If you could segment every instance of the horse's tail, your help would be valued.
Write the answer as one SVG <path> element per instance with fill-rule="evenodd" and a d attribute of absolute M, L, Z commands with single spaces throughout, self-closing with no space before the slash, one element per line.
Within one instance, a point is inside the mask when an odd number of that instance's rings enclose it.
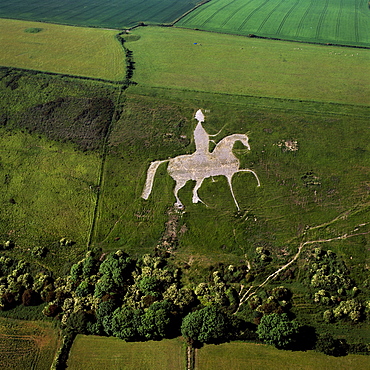
<path fill-rule="evenodd" d="M 168 158 L 167 160 L 155 161 L 151 163 L 147 172 L 147 176 L 146 181 L 141 197 L 146 200 L 148 199 L 151 192 L 154 180 L 154 178 L 156 171 L 160 164 L 170 161 L 169 160 Z"/>

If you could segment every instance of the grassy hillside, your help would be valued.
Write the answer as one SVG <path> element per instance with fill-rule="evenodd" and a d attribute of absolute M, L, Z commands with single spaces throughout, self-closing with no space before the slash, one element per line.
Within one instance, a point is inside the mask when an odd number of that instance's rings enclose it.
<path fill-rule="evenodd" d="M 4 19 L 0 19 L 0 32 L 1 36 L 0 43 L 2 50 L 0 57 L 0 65 L 49 72 L 118 81 L 123 79 L 125 75 L 125 56 L 122 47 L 115 37 L 118 31 L 110 30 L 101 30 L 89 28 L 78 28 L 51 24 Z"/>
<path fill-rule="evenodd" d="M 176 23 L 176 26 L 226 33 L 245 35 L 254 34 L 259 36 L 319 43 L 330 43 L 360 46 L 370 46 L 370 14 L 366 0 L 342 0 L 312 1 L 306 0 L 297 2 L 293 0 L 286 1 L 252 0 L 248 1 L 242 0 L 212 0 L 189 14 Z"/>
<path fill-rule="evenodd" d="M 31 0 L 22 3 L 10 0 L 3 0 L 0 5 L 0 17 L 7 18 L 42 21 L 65 24 L 84 26 L 116 28 L 130 27 L 140 22 L 159 23 L 170 23 L 184 13 L 191 9 L 198 1 L 192 0 L 141 0 L 143 1 L 129 0 L 124 1 L 118 0 L 99 0 L 95 1 L 83 0 L 65 0 L 62 2 L 55 0 L 48 1 L 46 5 L 44 0 Z"/>
<path fill-rule="evenodd" d="M 76 369 L 89 368 L 98 370 L 107 368 L 116 369 L 122 368 L 127 369 L 156 369 L 160 370 L 175 369 L 185 369 L 185 343 L 177 339 L 171 340 L 163 340 L 159 342 L 152 341 L 141 343 L 139 342 L 135 343 L 125 342 L 117 338 L 112 338 L 93 336 L 78 335 L 73 344 L 67 365 L 71 369 Z"/>
<path fill-rule="evenodd" d="M 370 56 L 368 50 L 342 48 L 253 39 L 242 37 L 171 28 L 147 27 L 134 30 L 133 35 L 140 36 L 139 40 L 126 43 L 127 47 L 133 51 L 135 63 L 134 80 L 140 85 L 244 95 L 275 97 L 302 100 L 309 100 L 355 104 L 370 104 L 370 81 L 368 71 Z"/>
<path fill-rule="evenodd" d="M 102 144 L 113 115 L 112 107 L 115 99 L 115 91 L 100 84 L 71 82 L 67 79 L 43 76 L 3 69 L 0 84 L 0 110 L 1 124 L 0 177 L 3 185 L 0 192 L 1 209 L 0 214 L 0 225 L 1 240 L 13 239 L 18 245 L 12 252 L 19 258 L 32 259 L 29 250 L 38 245 L 46 246 L 50 252 L 42 262 L 50 268 L 60 272 L 65 263 L 74 262 L 81 251 L 86 249 L 97 196 L 97 187 L 100 172 Z M 64 236 L 78 244 L 72 248 L 60 248 L 58 241 Z"/>
<path fill-rule="evenodd" d="M 99 207 L 97 229 L 93 242 L 108 250 L 122 247 L 130 251 L 146 251 L 150 245 L 155 246 L 165 231 L 164 223 L 170 219 L 169 209 L 175 200 L 172 192 L 174 183 L 166 170 L 166 164 L 161 165 L 157 171 L 152 193 L 148 201 L 141 199 L 147 169 L 151 161 L 194 152 L 193 133 L 196 121 L 191 117 L 198 108 L 208 110 L 204 126 L 211 134 L 223 129 L 220 138 L 233 133 L 249 133 L 251 152 L 237 145 L 235 152 L 240 159 L 242 168 L 253 168 L 261 179 L 262 187 L 257 189 L 255 179 L 247 174 L 240 174 L 234 178 L 234 192 L 243 212 L 237 213 L 225 178 L 221 177 L 206 180 L 198 193 L 207 205 L 191 203 L 192 182 L 179 192 L 180 196 L 186 207 L 178 222 L 178 229 L 185 225 L 179 235 L 178 258 L 187 259 L 191 256 L 208 261 L 239 259 L 246 254 L 251 257 L 256 246 L 265 243 L 271 246 L 279 256 L 279 249 L 288 246 L 292 252 L 297 250 L 298 241 L 306 227 L 329 222 L 345 212 L 350 212 L 346 221 L 336 220 L 334 229 L 314 230 L 305 237 L 316 238 L 343 233 L 368 220 L 368 197 L 369 155 L 367 109 L 340 105 L 322 105 L 321 110 L 314 104 L 271 100 L 275 108 L 258 106 L 253 98 L 239 98 L 210 94 L 184 93 L 159 89 L 147 90 L 145 94 L 131 87 L 126 98 L 124 115 L 113 126 L 103 179 L 103 186 Z M 329 244 L 340 254 L 356 256 L 357 262 L 363 258 L 364 249 L 355 247 L 351 240 Z M 288 140 L 297 141 L 299 150 L 292 152 L 280 144 Z"/>

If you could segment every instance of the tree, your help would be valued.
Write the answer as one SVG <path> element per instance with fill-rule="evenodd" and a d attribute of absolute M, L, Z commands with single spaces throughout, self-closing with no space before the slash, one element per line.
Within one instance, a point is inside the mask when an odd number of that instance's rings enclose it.
<path fill-rule="evenodd" d="M 141 316 L 141 323 L 139 329 L 139 333 L 145 338 L 149 340 L 160 340 L 164 338 L 170 337 L 173 333 L 173 328 L 176 327 L 175 322 L 175 317 L 174 313 L 175 307 L 171 302 L 165 300 L 161 302 L 157 302 L 151 305 L 147 310 L 144 315 Z"/>
<path fill-rule="evenodd" d="M 220 343 L 230 339 L 232 331 L 232 322 L 230 316 L 227 314 L 218 306 L 212 305 L 188 314 L 183 320 L 181 327 L 181 333 L 191 343 L 197 342 L 206 343 Z"/>
<path fill-rule="evenodd" d="M 125 306 L 116 309 L 113 314 L 111 321 L 111 330 L 114 336 L 126 341 L 133 341 L 138 339 L 139 335 L 138 331 L 140 323 L 140 311 L 139 311 L 127 306 Z"/>
<path fill-rule="evenodd" d="M 339 356 L 345 356 L 347 353 L 347 346 L 344 340 L 342 340 L 334 339 L 332 335 L 329 333 L 325 333 L 321 335 L 320 335 L 316 343 L 315 350 L 319 352 L 321 352 L 327 355 L 338 357 Z"/>
<path fill-rule="evenodd" d="M 290 321 L 287 314 L 280 314 L 272 313 L 274 314 L 264 315 L 261 319 L 260 323 L 258 326 L 257 333 L 260 339 L 266 343 L 276 346 L 278 348 L 285 349 L 290 347 L 295 341 L 299 332 L 299 327 L 298 323 L 294 321 Z"/>

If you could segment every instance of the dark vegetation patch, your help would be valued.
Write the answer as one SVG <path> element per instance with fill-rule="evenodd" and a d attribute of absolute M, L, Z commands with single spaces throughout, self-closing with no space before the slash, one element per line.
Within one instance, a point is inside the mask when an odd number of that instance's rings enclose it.
<path fill-rule="evenodd" d="M 35 28 L 31 27 L 33 28 L 28 28 L 24 30 L 24 32 L 29 33 L 38 33 L 44 30 L 42 29 L 44 28 Z"/>
<path fill-rule="evenodd" d="M 97 98 L 79 98 L 69 97 L 63 98 L 61 97 L 53 101 L 38 105 L 27 110 L 22 114 L 17 122 L 18 127 L 27 129 L 30 133 L 34 132 L 44 134 L 50 139 L 54 140 L 65 141 L 69 140 L 77 144 L 81 150 L 91 150 L 98 149 L 102 144 L 112 118 L 114 110 L 114 103 L 108 98 L 101 97 Z"/>

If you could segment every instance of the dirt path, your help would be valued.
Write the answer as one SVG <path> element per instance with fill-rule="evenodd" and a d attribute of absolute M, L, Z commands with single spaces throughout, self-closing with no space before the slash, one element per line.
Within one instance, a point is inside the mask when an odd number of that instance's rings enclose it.
<path fill-rule="evenodd" d="M 235 313 L 238 312 L 242 304 L 249 300 L 249 298 L 256 294 L 258 290 L 268 283 L 267 282 L 276 277 L 284 270 L 296 261 L 300 255 L 304 247 L 308 245 L 323 243 L 339 240 L 345 240 L 352 237 L 370 234 L 370 230 L 365 232 L 355 233 L 349 234 L 345 233 L 337 237 L 330 238 L 324 239 L 311 240 L 300 243 L 297 252 L 291 260 L 283 266 L 278 269 L 267 277 L 262 283 L 257 286 L 253 286 L 248 287 L 248 290 L 244 292 L 244 287 L 242 284 L 239 294 L 239 305 Z M 323 228 L 339 220 L 342 220 L 349 216 L 351 212 L 351 210 L 339 216 L 329 222 L 323 224 L 308 228 L 304 233 L 305 235 L 308 231 Z M 360 226 L 361 227 L 368 225 L 369 223 L 363 223 L 354 229 L 357 231 Z M 353 213 L 357 213 L 357 209 L 356 211 Z"/>

